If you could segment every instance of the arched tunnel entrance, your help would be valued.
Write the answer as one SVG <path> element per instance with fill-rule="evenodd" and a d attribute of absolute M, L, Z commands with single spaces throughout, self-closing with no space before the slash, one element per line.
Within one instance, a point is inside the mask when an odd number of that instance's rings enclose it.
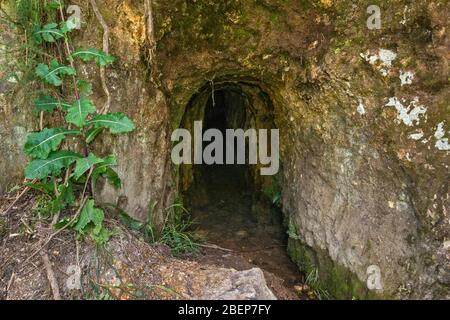
<path fill-rule="evenodd" d="M 261 163 L 249 164 L 250 149 L 247 143 L 245 151 L 245 164 L 237 164 L 237 143 L 232 150 L 224 142 L 223 159 L 232 158 L 236 160 L 234 164 L 184 164 L 180 166 L 180 189 L 184 204 L 195 223 L 196 232 L 212 247 L 206 248 L 207 254 L 199 258 L 203 261 L 243 270 L 256 266 L 270 273 L 266 277 L 269 285 L 284 298 L 295 298 L 293 287 L 303 281 L 297 268 L 286 253 L 287 236 L 282 213 L 278 203 L 280 194 L 279 179 L 280 172 L 275 175 L 260 175 Z M 209 129 L 218 129 L 225 138 L 227 129 L 257 129 L 276 129 L 273 104 L 268 94 L 255 84 L 242 82 L 224 82 L 207 85 L 191 98 L 182 120 L 181 127 L 189 130 L 194 135 L 194 121 L 202 121 L 203 132 Z M 211 141 L 203 142 L 203 151 Z M 279 287 L 290 288 L 281 291 Z M 268 139 L 270 145 L 270 133 Z"/>

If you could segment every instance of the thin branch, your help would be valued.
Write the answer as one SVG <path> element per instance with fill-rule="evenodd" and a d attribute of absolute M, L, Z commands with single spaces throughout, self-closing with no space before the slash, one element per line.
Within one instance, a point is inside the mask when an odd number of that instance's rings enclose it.
<path fill-rule="evenodd" d="M 40 117 L 39 126 L 41 132 L 43 129 L 44 117 L 44 113 L 42 110 L 40 113 Z"/>
<path fill-rule="evenodd" d="M 4 216 L 8 214 L 8 213 L 17 203 L 30 189 L 29 187 L 25 187 L 25 188 L 16 198 L 13 202 L 5 211 L 1 213 L 1 216 Z M 37 181 L 36 179 L 31 182 L 31 184 L 37 183 L 35 182 Z"/>
<path fill-rule="evenodd" d="M 285 247 L 285 245 L 274 245 L 256 249 L 248 250 L 235 250 L 227 249 L 216 245 L 214 244 L 206 243 L 204 244 L 196 244 L 200 247 L 215 249 L 224 251 L 228 252 L 243 253 L 248 253 L 255 252 L 264 251 L 272 249 L 281 247 Z"/>
<path fill-rule="evenodd" d="M 22 263 L 23 266 L 29 261 L 45 247 L 53 238 L 64 230 L 66 229 L 74 223 L 80 214 L 82 209 L 84 205 L 88 198 L 84 198 L 82 201 L 80 206 L 78 210 L 72 219 L 66 224 L 61 228 L 53 233 L 49 236 L 48 236 L 46 240 L 40 248 L 38 249 L 31 255 Z"/>
<path fill-rule="evenodd" d="M 58 189 L 58 184 L 56 178 L 54 178 L 53 180 L 54 190 L 55 196 L 57 199 L 60 195 L 60 193 Z"/>
<path fill-rule="evenodd" d="M 76 213 L 70 221 L 61 228 L 50 235 L 39 249 L 38 249 L 23 262 L 23 266 L 24 265 L 29 261 L 38 253 L 46 247 L 47 245 L 54 237 L 73 224 L 78 218 L 88 198 L 88 197 L 85 196 L 88 184 L 91 177 L 93 170 L 93 166 L 90 170 L 85 183 L 81 197 L 81 202 L 79 207 Z M 54 225 L 57 222 L 55 221 L 56 222 L 52 224 Z"/>
<path fill-rule="evenodd" d="M 13 271 L 9 281 L 8 282 L 6 290 L 6 299 L 4 300 L 9 300 L 9 294 L 10 288 L 12 285 L 14 281 L 15 276 L 15 272 Z"/>
<path fill-rule="evenodd" d="M 197 245 L 201 247 L 215 249 L 227 252 L 235 252 L 235 251 L 228 249 L 212 244 L 199 244 Z"/>
<path fill-rule="evenodd" d="M 216 104 L 215 99 L 215 86 L 214 81 L 215 75 L 213 78 L 209 80 L 209 81 L 211 85 L 211 89 L 212 91 L 211 95 L 212 99 L 212 104 L 214 108 Z"/>

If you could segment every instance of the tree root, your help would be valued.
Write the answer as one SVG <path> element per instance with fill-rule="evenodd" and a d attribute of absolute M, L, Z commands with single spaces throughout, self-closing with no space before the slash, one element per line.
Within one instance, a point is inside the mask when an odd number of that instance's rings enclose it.
<path fill-rule="evenodd" d="M 93 9 L 95 15 L 97 19 L 101 25 L 103 30 L 103 52 L 109 55 L 109 28 L 99 10 L 97 5 L 96 0 L 90 0 L 90 3 Z M 100 113 L 104 114 L 109 112 L 111 101 L 111 96 L 107 84 L 105 71 L 105 67 L 100 67 L 100 74 L 102 86 L 104 92 L 106 96 L 106 101 Z"/>

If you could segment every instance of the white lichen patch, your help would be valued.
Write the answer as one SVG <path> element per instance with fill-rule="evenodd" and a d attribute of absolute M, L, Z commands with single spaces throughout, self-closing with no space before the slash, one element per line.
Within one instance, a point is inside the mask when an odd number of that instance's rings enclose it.
<path fill-rule="evenodd" d="M 390 68 L 392 65 L 392 61 L 394 61 L 396 59 L 397 55 L 396 53 L 390 50 L 384 49 L 380 49 L 379 52 L 379 58 L 384 65 Z"/>
<path fill-rule="evenodd" d="M 401 23 L 399 24 L 406 25 L 407 21 L 407 19 L 411 10 L 408 6 L 409 5 L 406 5 L 403 12 L 403 19 L 399 22 Z"/>
<path fill-rule="evenodd" d="M 419 124 L 420 120 L 420 116 L 426 114 L 427 108 L 423 106 L 418 104 L 418 99 L 416 98 L 410 102 L 406 108 L 402 102 L 405 102 L 405 100 L 401 101 L 395 97 L 391 97 L 388 102 L 385 106 L 395 107 L 398 113 L 397 119 L 403 122 L 406 126 L 412 126 L 415 122 L 415 124 Z"/>
<path fill-rule="evenodd" d="M 368 62 L 370 63 L 368 64 L 374 65 L 377 61 L 379 57 L 375 54 L 376 55 L 371 55 L 368 53 L 365 54 L 361 53 L 360 52 L 360 56 Z"/>
<path fill-rule="evenodd" d="M 434 136 L 437 140 L 435 144 L 435 147 L 440 150 L 446 151 L 450 150 L 450 145 L 447 137 L 446 139 L 445 137 L 444 122 L 442 122 L 438 124 L 435 134 L 434 135 Z"/>
<path fill-rule="evenodd" d="M 387 76 L 389 71 L 392 66 L 392 62 L 397 58 L 397 54 L 394 52 L 390 50 L 386 49 L 379 49 L 377 54 L 373 54 L 367 53 L 365 54 L 361 53 L 360 56 L 372 65 L 375 65 L 378 61 L 379 63 L 378 69 L 383 76 Z"/>
<path fill-rule="evenodd" d="M 416 140 L 416 141 L 421 139 L 424 135 L 423 131 L 421 129 L 415 132 L 410 134 L 409 137 L 410 139 L 415 140 Z"/>
<path fill-rule="evenodd" d="M 434 135 L 436 139 L 442 139 L 445 135 L 444 126 L 444 122 L 442 122 L 438 124 L 436 131 Z"/>
<path fill-rule="evenodd" d="M 363 102 L 359 102 L 359 105 L 357 107 L 357 109 L 356 109 L 359 114 L 362 115 L 366 114 L 365 108 L 363 104 L 361 103 Z"/>
<path fill-rule="evenodd" d="M 401 86 L 412 84 L 412 83 L 414 79 L 414 73 L 410 71 L 400 71 L 400 76 Z"/>

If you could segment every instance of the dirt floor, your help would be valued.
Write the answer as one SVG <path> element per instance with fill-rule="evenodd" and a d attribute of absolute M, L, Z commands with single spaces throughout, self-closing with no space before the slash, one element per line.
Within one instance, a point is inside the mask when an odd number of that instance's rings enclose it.
<path fill-rule="evenodd" d="M 282 225 L 281 216 L 274 216 L 270 223 L 262 223 L 255 218 L 258 213 L 252 212 L 252 194 L 245 181 L 244 169 L 231 166 L 207 166 L 202 169 L 202 177 L 199 184 L 187 193 L 188 210 L 195 221 L 195 231 L 207 242 L 201 255 L 194 260 L 207 264 L 214 264 L 239 270 L 245 270 L 256 266 L 263 270 L 269 286 L 279 299 L 292 299 L 311 298 L 304 283 L 304 277 L 288 256 L 286 250 L 286 233 Z M 272 215 L 282 215 L 275 208 L 271 208 Z"/>

